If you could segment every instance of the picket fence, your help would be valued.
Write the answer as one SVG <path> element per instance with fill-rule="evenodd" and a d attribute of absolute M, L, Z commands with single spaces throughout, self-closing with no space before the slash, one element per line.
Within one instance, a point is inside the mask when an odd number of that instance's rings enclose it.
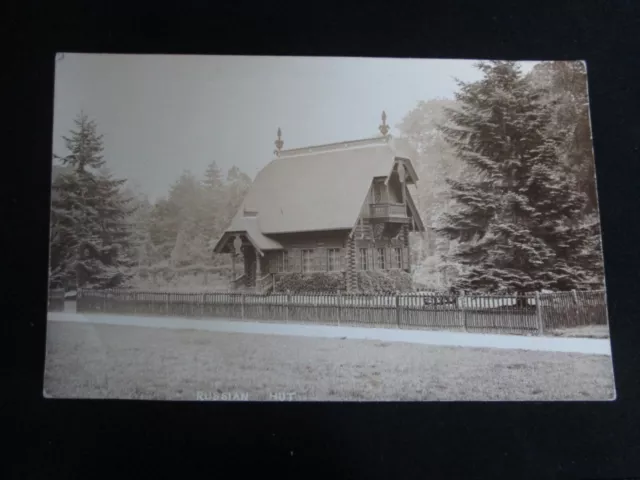
<path fill-rule="evenodd" d="M 406 293 L 393 295 L 361 294 L 265 294 L 225 292 L 213 293 L 181 293 L 121 290 L 81 290 L 78 295 L 77 310 L 84 313 L 108 313 L 158 316 L 158 315 L 340 325 L 388 327 L 415 329 L 439 329 L 467 331 L 543 335 L 544 331 L 588 325 L 607 325 L 607 317 L 604 291 L 580 291 L 553 293 L 539 293 L 522 296 L 465 294 L 459 295 L 431 292 Z"/>

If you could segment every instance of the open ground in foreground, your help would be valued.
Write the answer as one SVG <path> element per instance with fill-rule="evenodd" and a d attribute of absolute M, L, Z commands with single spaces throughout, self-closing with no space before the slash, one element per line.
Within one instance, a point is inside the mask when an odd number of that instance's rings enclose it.
<path fill-rule="evenodd" d="M 298 400 L 334 401 L 535 400 L 609 400 L 614 398 L 614 389 L 611 356 L 480 348 L 447 347 L 367 340 L 293 337 L 255 334 L 178 330 L 115 325 L 48 322 L 46 363 L 44 385 L 46 395 L 55 398 L 92 398 L 178 400 L 223 399 L 271 400 L 275 398 Z"/>

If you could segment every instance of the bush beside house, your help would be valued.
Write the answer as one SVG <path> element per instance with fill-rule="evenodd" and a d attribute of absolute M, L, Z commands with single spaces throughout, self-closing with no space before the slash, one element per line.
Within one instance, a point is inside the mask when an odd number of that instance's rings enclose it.
<path fill-rule="evenodd" d="M 277 280 L 275 287 L 276 292 L 284 292 L 288 291 L 293 294 L 306 293 L 321 293 L 334 294 L 340 292 L 346 292 L 346 280 L 343 273 L 313 273 L 311 274 L 287 274 Z M 357 274 L 359 292 L 366 293 L 382 293 L 405 292 L 414 291 L 411 275 L 402 271 L 391 271 L 362 271 Z"/>

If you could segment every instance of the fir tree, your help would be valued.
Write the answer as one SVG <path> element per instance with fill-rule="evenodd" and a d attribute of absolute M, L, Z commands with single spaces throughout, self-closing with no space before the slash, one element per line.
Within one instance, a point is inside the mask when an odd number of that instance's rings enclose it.
<path fill-rule="evenodd" d="M 98 134 L 95 122 L 82 113 L 75 120 L 76 130 L 72 130 L 70 137 L 63 137 L 69 154 L 63 157 L 55 157 L 69 170 L 57 178 L 53 186 L 55 194 L 52 200 L 52 229 L 57 234 L 51 243 L 51 281 L 65 283 L 76 282 L 78 287 L 90 288 L 116 286 L 127 280 L 130 274 L 131 260 L 129 256 L 129 231 L 126 218 L 130 213 L 130 199 L 124 196 L 121 190 L 125 180 L 117 180 L 106 170 L 103 155 L 102 136 Z"/>
<path fill-rule="evenodd" d="M 226 185 L 221 171 L 214 160 L 208 167 L 205 173 L 203 184 L 204 190 L 202 199 L 204 203 L 202 212 L 203 222 L 203 229 L 201 233 L 205 237 L 211 240 L 218 237 L 224 229 L 225 216 L 223 211 L 226 194 Z M 207 253 L 211 253 L 210 249 L 207 248 Z"/>
<path fill-rule="evenodd" d="M 203 183 L 206 188 L 210 190 L 214 190 L 223 187 L 224 183 L 223 176 L 221 171 L 214 160 L 207 168 L 205 172 Z"/>
<path fill-rule="evenodd" d="M 236 166 L 229 169 L 227 174 L 226 201 L 223 228 L 227 228 L 243 201 L 252 183 L 250 178 Z"/>
<path fill-rule="evenodd" d="M 460 243 L 453 257 L 468 268 L 458 283 L 458 288 L 491 291 L 507 290 L 522 293 L 546 288 L 562 290 L 581 286 L 585 280 L 587 268 L 576 255 L 587 247 L 589 237 L 580 222 L 586 202 L 585 196 L 575 192 L 575 181 L 565 174 L 558 156 L 558 147 L 564 132 L 549 130 L 554 105 L 542 102 L 543 92 L 526 81 L 515 62 L 490 62 L 477 65 L 485 75 L 481 81 L 461 84 L 457 98 L 461 108 L 447 112 L 451 124 L 440 127 L 447 140 L 455 149 L 459 157 L 475 174 L 471 179 L 449 182 L 456 207 L 454 211 L 444 215 L 444 225 L 438 231 Z"/>
<path fill-rule="evenodd" d="M 160 198 L 155 202 L 150 215 L 151 219 L 149 229 L 149 234 L 154 247 L 157 251 L 161 259 L 168 260 L 175 243 L 180 226 L 180 210 L 178 206 L 167 198 Z"/>

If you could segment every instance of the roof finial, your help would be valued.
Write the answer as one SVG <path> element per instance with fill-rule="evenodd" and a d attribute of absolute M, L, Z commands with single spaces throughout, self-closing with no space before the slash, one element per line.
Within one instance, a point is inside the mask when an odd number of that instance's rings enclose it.
<path fill-rule="evenodd" d="M 283 140 L 281 139 L 282 133 L 280 127 L 279 127 L 277 131 L 277 139 L 274 143 L 276 147 L 276 150 L 274 150 L 274 154 L 279 157 L 280 151 L 281 151 L 284 144 Z"/>
<path fill-rule="evenodd" d="M 383 111 L 382 114 L 382 123 L 379 127 L 380 132 L 383 136 L 387 136 L 389 131 L 389 127 L 386 123 L 387 116 L 385 111 Z"/>

